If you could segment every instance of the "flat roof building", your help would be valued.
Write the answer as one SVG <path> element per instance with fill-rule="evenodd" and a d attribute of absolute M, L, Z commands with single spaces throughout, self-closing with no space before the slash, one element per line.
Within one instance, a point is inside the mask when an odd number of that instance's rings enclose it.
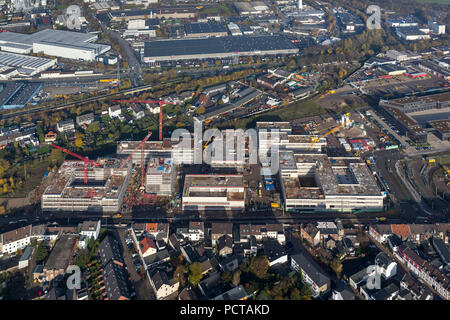
<path fill-rule="evenodd" d="M 243 36 L 237 37 L 229 36 L 199 39 L 191 39 L 151 41 L 145 43 L 144 52 L 144 62 L 148 62 L 178 60 L 187 60 L 215 58 L 225 58 L 239 55 L 243 56 L 250 55 L 264 55 L 293 54 L 299 51 L 287 38 L 277 35 L 267 36 Z"/>
<path fill-rule="evenodd" d="M 429 121 L 428 123 L 436 132 L 436 136 L 440 139 L 444 141 L 446 141 L 450 139 L 450 120 L 446 119 L 444 120 L 439 120 Z"/>
<path fill-rule="evenodd" d="M 64 161 L 60 168 L 54 177 L 52 182 L 45 190 L 42 196 L 42 211 L 84 211 L 107 212 L 119 212 L 127 186 L 131 170 L 131 164 L 119 170 L 121 163 L 120 159 L 100 159 L 100 165 L 94 167 L 88 164 L 87 171 L 88 184 L 84 184 L 84 166 L 83 161 Z"/>
<path fill-rule="evenodd" d="M 324 154 L 297 154 L 292 151 L 280 151 L 280 174 L 282 194 L 285 204 L 285 209 L 289 211 L 345 211 L 368 210 L 381 210 L 383 206 L 383 201 L 385 197 L 365 163 L 358 157 L 329 157 Z"/>
<path fill-rule="evenodd" d="M 26 34 L 11 32 L 6 32 L 0 33 L 0 47 L 2 51 L 7 51 L 17 53 L 17 51 L 10 48 L 19 46 L 25 49 L 21 53 L 42 53 L 46 55 L 79 60 L 94 61 L 96 57 L 110 50 L 111 47 L 109 45 L 94 43 L 98 38 L 96 34 L 68 31 L 49 29 L 44 30 L 30 34 Z"/>
<path fill-rule="evenodd" d="M 227 36 L 228 34 L 227 29 L 223 25 L 216 23 L 189 23 L 184 25 L 186 34 L 187 37 L 191 38 L 206 37 L 210 37 Z"/>
<path fill-rule="evenodd" d="M 185 179 L 182 201 L 182 206 L 183 210 L 216 210 L 239 209 L 244 209 L 245 205 L 244 179 L 243 175 L 230 175 L 208 174 L 186 174 Z"/>

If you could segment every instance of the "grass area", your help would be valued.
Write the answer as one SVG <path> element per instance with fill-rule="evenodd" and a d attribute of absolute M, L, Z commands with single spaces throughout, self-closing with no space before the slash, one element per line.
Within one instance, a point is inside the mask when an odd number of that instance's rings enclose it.
<path fill-rule="evenodd" d="M 28 193 L 41 183 L 44 174 L 47 170 L 50 165 L 50 160 L 46 160 L 38 162 L 34 165 L 27 161 L 26 169 L 28 178 L 24 179 L 24 165 L 14 167 L 11 172 L 7 172 L 12 175 L 15 173 L 21 178 L 25 180 L 23 184 L 12 192 L 2 197 L 5 198 L 17 198 L 26 197 Z"/>
<path fill-rule="evenodd" d="M 311 99 L 291 104 L 287 106 L 281 107 L 275 110 L 267 112 L 263 114 L 241 119 L 234 120 L 223 124 L 217 127 L 220 128 L 230 128 L 230 127 L 243 129 L 248 128 L 253 128 L 256 126 L 256 122 L 261 121 L 287 121 L 296 119 L 304 117 L 308 117 L 318 115 L 324 113 L 325 110 L 319 105 L 318 105 L 314 99 Z"/>

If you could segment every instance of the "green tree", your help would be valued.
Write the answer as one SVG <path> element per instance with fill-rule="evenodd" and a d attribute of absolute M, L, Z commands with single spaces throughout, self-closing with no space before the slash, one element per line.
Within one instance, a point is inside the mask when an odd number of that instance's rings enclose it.
<path fill-rule="evenodd" d="M 202 277 L 202 269 L 200 263 L 196 262 L 193 262 L 189 267 L 189 272 L 188 279 L 191 284 L 195 286 L 201 281 Z"/>
<path fill-rule="evenodd" d="M 205 113 L 206 111 L 205 107 L 203 106 L 199 107 L 196 111 L 196 113 L 200 115 Z"/>
<path fill-rule="evenodd" d="M 222 275 L 222 279 L 221 277 L 222 282 L 227 284 L 231 282 L 232 280 L 232 275 L 229 271 L 225 271 Z"/>
<path fill-rule="evenodd" d="M 38 263 L 43 261 L 48 255 L 48 250 L 44 242 L 41 241 L 38 245 L 37 247 L 36 258 L 36 262 Z"/>
<path fill-rule="evenodd" d="M 3 159 L 0 159 L 0 176 L 4 174 L 5 171 L 9 169 L 10 164 L 7 160 Z"/>
<path fill-rule="evenodd" d="M 339 279 L 342 272 L 343 268 L 341 261 L 340 260 L 340 259 L 337 258 L 333 260 L 330 266 L 337 275 Z"/>

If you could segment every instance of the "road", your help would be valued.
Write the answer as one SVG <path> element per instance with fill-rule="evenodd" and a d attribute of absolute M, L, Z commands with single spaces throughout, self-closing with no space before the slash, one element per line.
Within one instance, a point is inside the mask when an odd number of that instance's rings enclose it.
<path fill-rule="evenodd" d="M 95 17 L 92 17 L 97 20 L 101 27 L 104 34 L 108 35 L 112 39 L 114 39 L 125 52 L 126 56 L 126 60 L 128 64 L 130 70 L 128 74 L 131 83 L 131 87 L 137 87 L 142 85 L 142 74 L 141 65 L 135 51 L 130 46 L 129 42 L 123 39 L 118 32 L 108 29 L 104 23 Z"/>

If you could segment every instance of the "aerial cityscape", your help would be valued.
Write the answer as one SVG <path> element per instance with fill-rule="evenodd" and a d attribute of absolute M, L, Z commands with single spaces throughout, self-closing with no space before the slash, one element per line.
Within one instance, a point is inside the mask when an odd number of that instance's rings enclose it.
<path fill-rule="evenodd" d="M 450 300 L 450 28 L 450 0 L 265 0 L 261 1 L 207 0 L 0 0 L 0 300 L 161 300 L 176 300 L 180 304 L 179 315 L 243 315 L 251 312 L 229 302 L 223 310 L 189 306 L 189 301 L 246 301 L 257 307 L 251 313 L 268 314 L 271 300 Z"/>

